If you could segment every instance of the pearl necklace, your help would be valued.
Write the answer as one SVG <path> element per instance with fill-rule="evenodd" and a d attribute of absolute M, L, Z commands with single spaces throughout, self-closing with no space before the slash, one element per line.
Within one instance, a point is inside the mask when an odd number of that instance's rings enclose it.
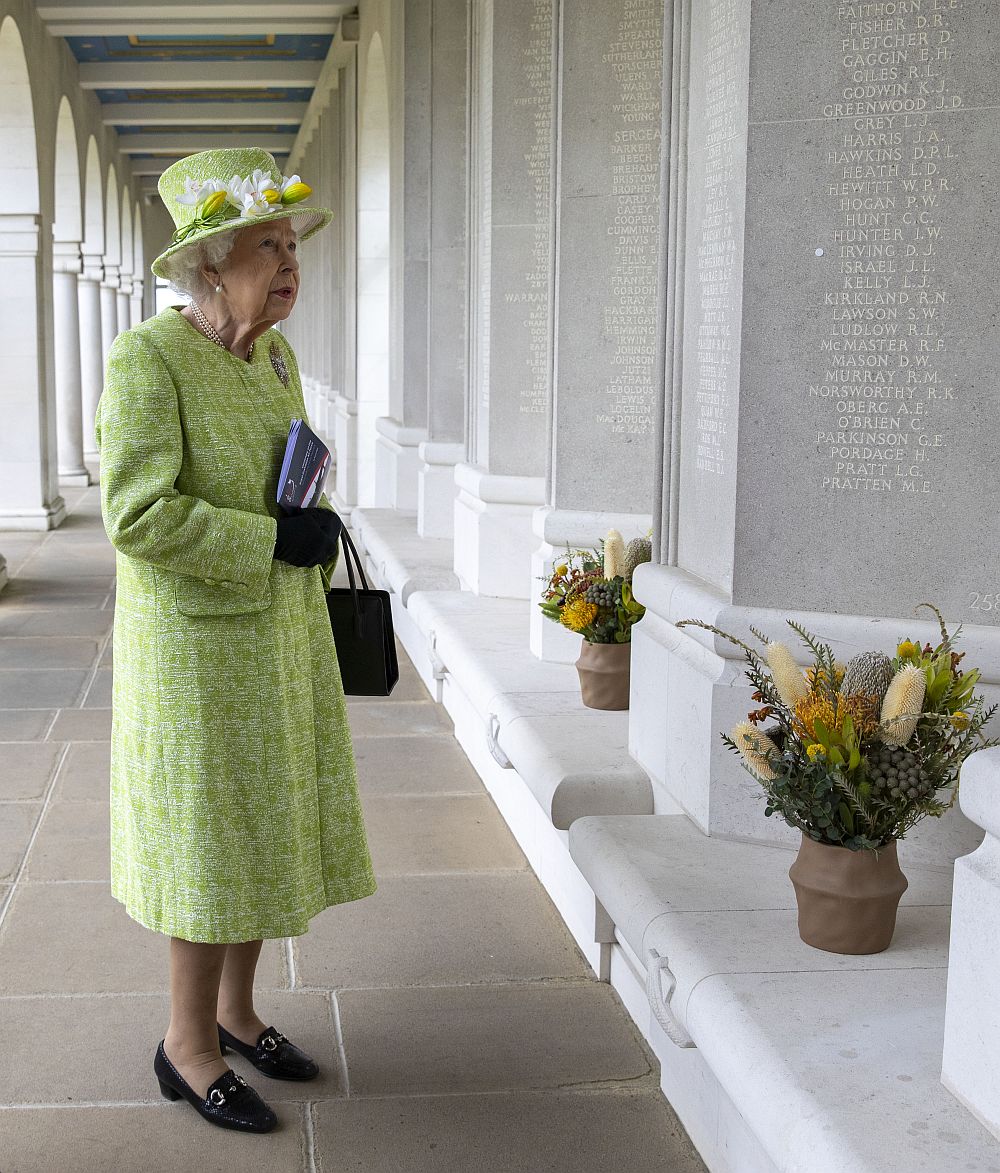
<path fill-rule="evenodd" d="M 227 351 L 229 350 L 217 331 L 204 314 L 196 302 L 192 301 L 191 306 L 193 315 L 201 331 L 211 340 Z M 248 363 L 252 358 L 254 344 L 251 343 L 247 353 Z"/>

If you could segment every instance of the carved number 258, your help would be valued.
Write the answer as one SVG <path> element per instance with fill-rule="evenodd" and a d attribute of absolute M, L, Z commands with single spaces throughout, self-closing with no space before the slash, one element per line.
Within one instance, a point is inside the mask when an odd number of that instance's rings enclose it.
<path fill-rule="evenodd" d="M 977 592 L 973 592 L 970 608 L 974 610 L 980 610 L 989 611 L 995 609 L 1000 611 L 1000 592 L 989 593 L 981 594 Z"/>

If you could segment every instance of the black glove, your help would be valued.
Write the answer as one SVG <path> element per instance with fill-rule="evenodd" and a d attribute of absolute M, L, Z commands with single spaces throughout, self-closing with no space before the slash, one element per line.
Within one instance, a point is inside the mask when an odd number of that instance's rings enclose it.
<path fill-rule="evenodd" d="M 277 519 L 277 533 L 273 557 L 299 567 L 313 567 L 326 563 L 336 555 L 343 520 L 335 512 L 317 507 L 310 507 Z"/>

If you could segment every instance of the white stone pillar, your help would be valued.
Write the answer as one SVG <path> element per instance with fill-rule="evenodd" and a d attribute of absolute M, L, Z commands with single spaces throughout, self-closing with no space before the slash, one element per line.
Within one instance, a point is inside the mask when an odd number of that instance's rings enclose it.
<path fill-rule="evenodd" d="M 418 533 L 424 537 L 453 538 L 457 486 L 453 467 L 468 458 L 465 440 L 465 404 L 468 364 L 468 195 L 467 168 L 469 148 L 467 113 L 469 94 L 468 43 L 468 0 L 433 0 L 431 11 L 430 74 L 427 100 L 429 129 L 428 188 L 425 309 L 426 417 L 427 441 L 418 446 Z"/>
<path fill-rule="evenodd" d="M 663 0 L 630 0 L 626 5 L 565 6 L 559 29 L 559 177 L 556 216 L 557 253 L 553 396 L 548 504 L 534 518 L 535 535 L 542 541 L 532 556 L 532 576 L 537 589 L 570 547 L 594 547 L 611 526 L 627 539 L 647 535 L 651 529 L 655 480 L 655 427 L 662 388 L 662 361 L 657 361 L 664 325 L 658 273 Z M 547 619 L 536 605 L 530 608 L 531 649 L 539 658 L 572 663 L 579 655 L 580 637 Z M 586 133 L 580 132 L 586 110 Z"/>
<path fill-rule="evenodd" d="M 82 385 L 81 380 L 78 278 L 82 268 L 79 244 L 75 242 L 56 242 L 53 247 L 53 328 L 58 435 L 59 479 L 68 484 L 85 486 L 91 484 L 89 473 L 84 462 Z"/>
<path fill-rule="evenodd" d="M 942 1075 L 942 1082 L 981 1123 L 1000 1139 L 1000 1016 L 997 1011 L 1000 994 L 1000 807 L 996 801 L 1000 779 L 1000 747 L 973 754 L 964 764 L 961 773 L 960 801 L 963 812 L 986 833 L 982 844 L 973 853 L 957 860 L 955 864 Z"/>
<path fill-rule="evenodd" d="M 759 790 L 720 739 L 754 706 L 741 651 L 707 631 L 674 623 L 697 618 L 751 642 L 750 626 L 789 643 L 803 664 L 809 656 L 784 621 L 792 617 L 832 647 L 842 663 L 866 648 L 894 654 L 899 639 L 938 642 L 937 625 L 916 605 L 930 599 L 945 613 L 994 698 L 1000 681 L 1000 615 L 993 586 L 1000 511 L 975 504 L 1000 500 L 997 417 L 993 391 L 981 377 L 999 358 L 992 318 L 1000 287 L 982 232 L 1000 174 L 1000 159 L 980 153 L 963 105 L 977 105 L 989 74 L 980 51 L 994 33 L 985 9 L 965 5 L 942 11 L 930 41 L 940 102 L 923 101 L 919 119 L 899 119 L 885 168 L 863 177 L 849 166 L 855 109 L 843 100 L 854 84 L 843 48 L 853 8 L 828 6 L 788 51 L 783 9 L 764 0 L 673 0 L 663 43 L 674 47 L 664 78 L 664 141 L 671 143 L 664 285 L 666 296 L 666 394 L 658 435 L 654 563 L 638 567 L 632 585 L 647 613 L 632 631 L 630 752 L 650 775 L 658 813 L 683 808 L 707 833 L 792 844 L 798 835 L 776 818 L 765 818 Z M 900 858 L 943 866 L 968 849 L 969 826 L 953 812 L 940 821 L 927 820 L 901 843 Z M 893 36 L 921 39 L 921 16 L 900 11 Z"/>
<path fill-rule="evenodd" d="M 51 228 L 35 214 L 0 214 L 0 352 L 4 357 L 3 426 L 0 430 L 0 529 L 44 530 L 56 527 L 65 515 L 65 505 L 58 491 L 58 455 L 55 389 L 51 335 L 46 325 L 46 306 L 51 286 L 51 254 L 42 235 L 43 226 L 51 238 Z"/>
<path fill-rule="evenodd" d="M 80 343 L 79 352 L 82 395 L 84 458 L 97 462 L 99 455 L 95 438 L 95 423 L 98 402 L 103 389 L 104 359 L 101 288 L 102 267 L 100 255 L 83 255 L 83 270 L 78 277 L 79 332 Z"/>
<path fill-rule="evenodd" d="M 544 504 L 548 414 L 550 405 L 552 349 L 554 14 L 553 0 L 475 0 L 473 8 L 471 197 L 470 230 L 472 234 L 469 461 L 455 466 L 454 569 L 463 587 L 484 595 L 529 599 L 535 594 L 530 558 L 536 544 L 531 527 L 534 508 Z"/>
<path fill-rule="evenodd" d="M 117 308 L 117 332 L 121 333 L 131 327 L 131 310 L 132 280 L 129 274 L 121 273 L 119 279 L 118 288 L 116 292 Z"/>
<path fill-rule="evenodd" d="M 118 302 L 119 266 L 104 263 L 100 290 L 102 361 L 106 362 L 111 347 L 119 331 Z"/>
<path fill-rule="evenodd" d="M 144 284 L 142 279 L 137 277 L 133 277 L 132 282 L 132 289 L 130 300 L 129 328 L 133 328 L 139 324 L 143 319 L 143 292 Z"/>

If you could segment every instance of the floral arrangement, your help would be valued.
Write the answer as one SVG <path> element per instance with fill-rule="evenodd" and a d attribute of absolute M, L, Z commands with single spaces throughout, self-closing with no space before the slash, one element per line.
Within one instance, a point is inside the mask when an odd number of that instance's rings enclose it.
<path fill-rule="evenodd" d="M 637 565 L 651 560 L 651 543 L 649 537 L 633 539 L 626 545 L 620 532 L 612 528 L 600 543 L 600 548 L 571 550 L 567 544 L 566 558 L 555 565 L 550 575 L 544 576 L 546 583 L 539 606 L 546 617 L 580 634 L 590 643 L 624 643 L 630 641 L 631 627 L 645 614 L 645 608 L 635 600 L 631 588 L 632 574 Z"/>
<path fill-rule="evenodd" d="M 235 175 L 226 183 L 217 179 L 198 180 L 186 177 L 183 192 L 175 198 L 178 203 L 194 206 L 197 213 L 194 219 L 174 232 L 173 242 L 178 243 L 197 231 L 219 226 L 229 219 L 252 217 L 266 213 L 278 205 L 287 206 L 304 200 L 312 194 L 312 188 L 300 180 L 299 176 L 282 177 L 277 187 L 270 172 L 257 169 L 248 179 Z"/>
<path fill-rule="evenodd" d="M 981 672 L 960 669 L 964 654 L 953 649 L 961 627 L 951 636 L 937 607 L 921 603 L 936 613 L 942 637 L 936 647 L 903 639 L 892 658 L 880 651 L 864 651 L 843 666 L 828 647 L 791 619 L 788 623 L 812 654 L 813 662 L 803 673 L 787 646 L 750 629 L 765 648 L 764 654 L 728 633 L 694 619 L 676 624 L 700 626 L 742 647 L 758 708 L 723 738 L 765 790 L 767 816 L 776 814 L 817 842 L 859 850 L 874 850 L 902 837 L 925 816 L 941 817 L 956 801 L 960 766 L 970 752 L 1000 743 L 984 736 L 983 729 L 998 710 L 973 693 Z"/>

